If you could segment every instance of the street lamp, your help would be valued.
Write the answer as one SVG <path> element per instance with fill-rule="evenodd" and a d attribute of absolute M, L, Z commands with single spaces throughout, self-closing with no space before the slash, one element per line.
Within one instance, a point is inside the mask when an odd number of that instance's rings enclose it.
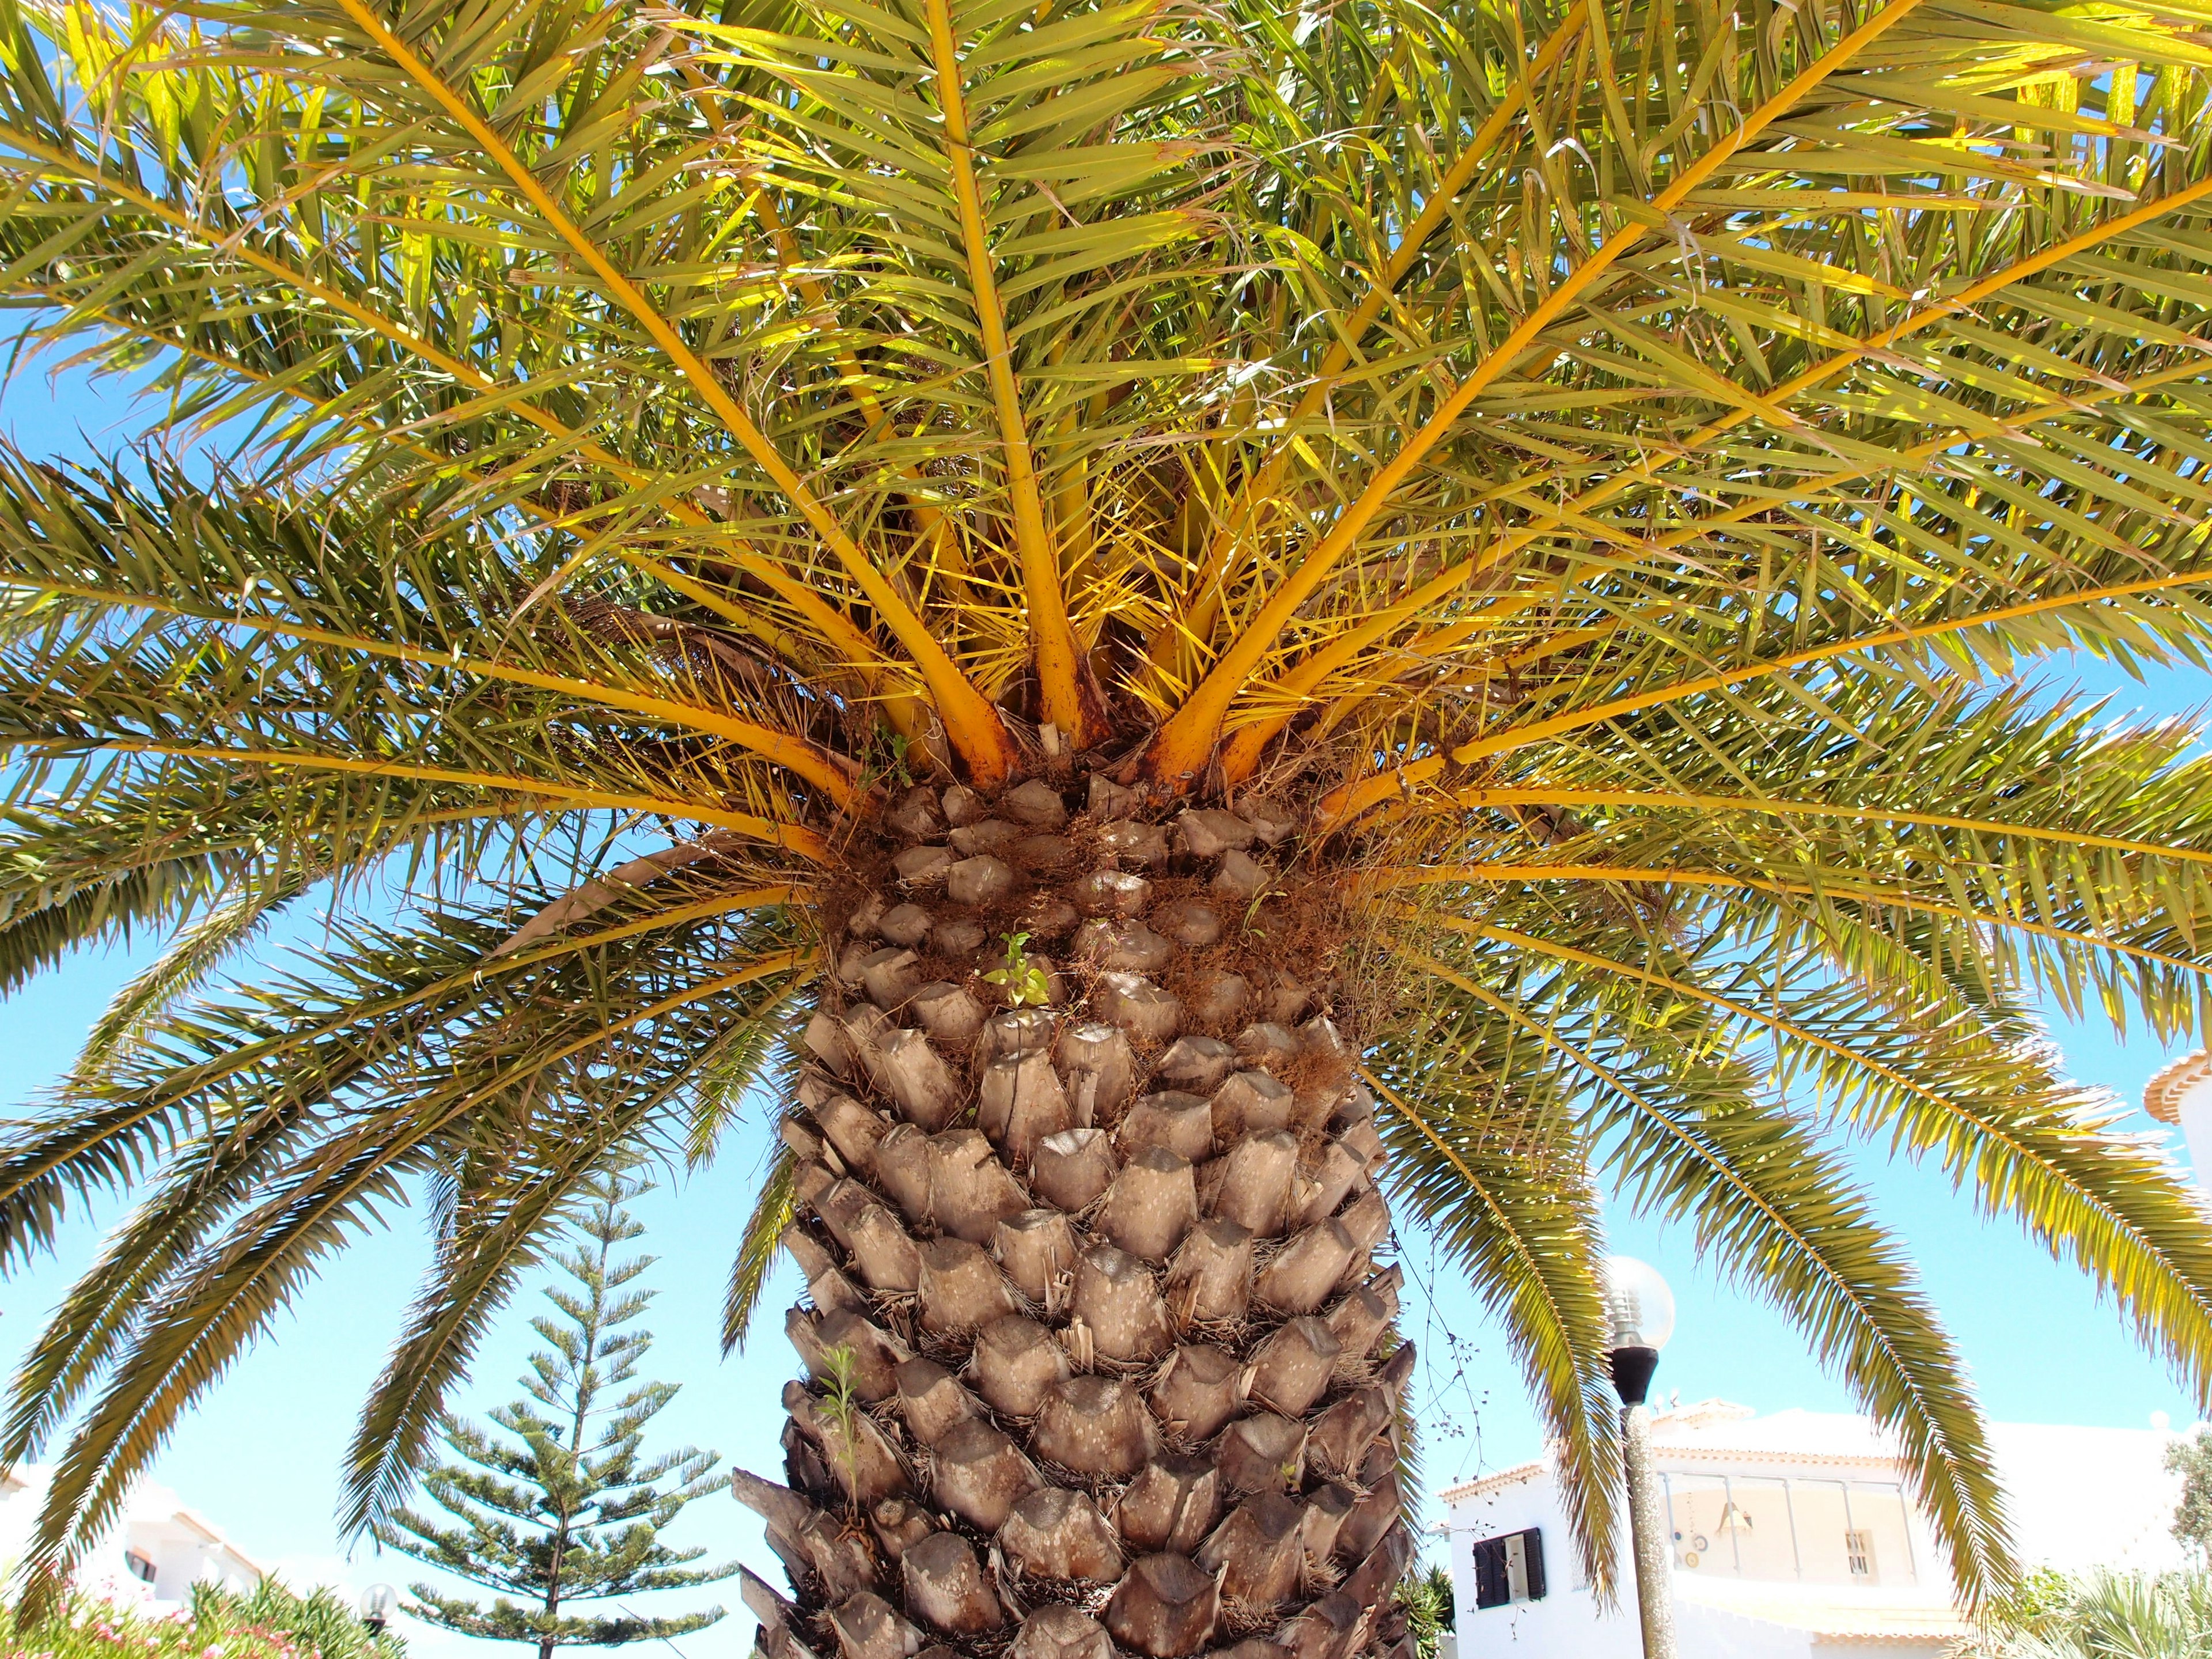
<path fill-rule="evenodd" d="M 373 1637 L 381 1635 L 390 1620 L 398 1602 L 398 1591 L 389 1583 L 377 1583 L 368 1587 L 362 1594 L 360 1605 L 362 1624 Z"/>
<path fill-rule="evenodd" d="M 1673 1334 L 1675 1315 L 1673 1295 L 1657 1270 L 1636 1259 L 1614 1255 L 1607 1261 L 1604 1285 L 1609 1324 L 1609 1358 L 1613 1381 L 1623 1407 L 1622 1437 L 1638 1603 L 1644 1659 L 1677 1659 L 1669 1588 L 1668 1528 L 1652 1464 L 1650 1436 L 1650 1413 L 1645 1403 L 1661 1350 Z"/>

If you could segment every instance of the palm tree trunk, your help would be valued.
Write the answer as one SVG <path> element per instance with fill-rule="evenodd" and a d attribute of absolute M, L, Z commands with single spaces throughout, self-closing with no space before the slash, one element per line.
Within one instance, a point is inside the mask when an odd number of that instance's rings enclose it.
<path fill-rule="evenodd" d="M 1162 1659 L 1231 1649 L 1242 1659 L 1343 1659 L 1363 1650 L 1411 1656 L 1390 1594 L 1413 1554 L 1400 1485 L 1399 1404 L 1413 1355 L 1394 1334 L 1399 1273 L 1371 1261 L 1390 1224 L 1373 1178 L 1382 1149 L 1330 1008 L 1327 934 L 1266 897 L 1289 854 L 1289 819 L 1264 807 L 1147 816 L 1139 797 L 1097 778 L 1073 821 L 1060 790 L 1034 781 L 988 804 L 964 788 L 914 791 L 886 816 L 892 836 L 823 918 L 835 963 L 806 1036 L 812 1055 L 784 1134 L 797 1158 L 798 1218 L 784 1237 L 810 1287 L 787 1324 L 810 1376 L 787 1386 L 787 1486 L 738 1476 L 796 1585 L 796 1602 L 748 1583 L 770 1659 L 903 1659 L 923 1647 L 1033 1659 L 1106 1659 L 1111 1647 Z"/>

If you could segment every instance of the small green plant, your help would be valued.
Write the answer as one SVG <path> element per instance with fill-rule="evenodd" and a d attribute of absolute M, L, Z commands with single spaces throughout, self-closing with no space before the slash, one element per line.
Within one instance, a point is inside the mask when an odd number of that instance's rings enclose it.
<path fill-rule="evenodd" d="M 328 1586 L 318 1586 L 305 1595 L 296 1593 L 276 1577 L 268 1577 L 249 1594 L 206 1583 L 192 1587 L 190 1614 L 194 1627 L 207 1633 L 211 1646 L 220 1633 L 229 1633 L 223 1644 L 227 1656 L 239 1655 L 235 1638 L 249 1633 L 270 1636 L 292 1644 L 295 1651 L 323 1659 L 404 1659 L 405 1642 L 390 1631 L 371 1633 L 350 1599 Z"/>
<path fill-rule="evenodd" d="M 908 735 L 891 730 L 886 735 L 891 758 L 885 770 L 903 788 L 913 788 L 916 781 L 908 764 L 910 740 Z"/>
<path fill-rule="evenodd" d="M 856 1492 L 859 1486 L 855 1427 L 855 1422 L 860 1408 L 855 1383 L 855 1356 L 850 1346 L 840 1344 L 824 1350 L 823 1357 L 830 1373 L 824 1408 L 837 1425 L 848 1474 L 848 1490 Z"/>
<path fill-rule="evenodd" d="M 911 789 L 918 781 L 909 763 L 911 740 L 905 735 L 879 723 L 866 735 L 859 755 L 859 780 L 863 787 L 886 781 L 896 783 L 901 790 Z"/>
<path fill-rule="evenodd" d="M 2028 1633 L 2069 1612 L 2078 1592 L 2075 1582 L 2050 1566 L 2040 1566 L 2026 1574 L 2016 1586 L 1986 1607 L 1982 1621 L 1987 1631 L 2012 1635 Z"/>
<path fill-rule="evenodd" d="M 1265 929 L 1258 928 L 1255 924 L 1267 899 L 1273 896 L 1273 890 L 1264 887 L 1253 894 L 1248 904 L 1242 923 L 1243 932 L 1255 939 L 1266 938 Z"/>
<path fill-rule="evenodd" d="M 985 981 L 1003 988 L 1012 1006 L 1048 1006 L 1050 1000 L 1049 981 L 1044 971 L 1032 962 L 1024 949 L 1030 935 L 1025 932 L 1002 935 L 1006 949 L 1003 966 L 983 974 Z"/>

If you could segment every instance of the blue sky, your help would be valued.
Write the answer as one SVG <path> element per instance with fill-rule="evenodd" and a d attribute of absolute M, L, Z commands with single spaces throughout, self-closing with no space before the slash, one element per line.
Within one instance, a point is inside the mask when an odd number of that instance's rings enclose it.
<path fill-rule="evenodd" d="M 259 1559 L 360 1585 L 419 1577 L 410 1563 L 363 1550 L 345 1562 L 331 1522 L 337 1465 L 356 1405 L 376 1371 L 427 1254 L 416 1218 L 404 1214 L 334 1265 L 319 1287 L 177 1432 L 156 1473 Z M 2143 1355 L 2081 1278 L 2055 1264 L 2008 1223 L 1983 1223 L 1938 1173 L 1875 1161 L 1864 1164 L 1882 1215 L 1903 1235 L 1973 1371 L 1985 1408 L 1999 1419 L 2142 1427 L 2159 1411 L 2182 1425 L 2196 1413 L 2162 1364 Z M 725 1360 L 716 1340 L 723 1280 L 762 1170 L 769 1138 L 756 1121 L 708 1170 L 665 1186 L 636 1206 L 659 1263 L 646 1280 L 661 1293 L 650 1321 L 659 1339 L 643 1371 L 684 1385 L 659 1422 L 664 1445 L 688 1442 L 773 1478 L 781 1467 L 779 1389 L 796 1365 L 781 1334 L 781 1313 L 799 1288 L 787 1263 L 778 1273 L 748 1349 Z M 1522 1460 L 1537 1449 L 1537 1430 L 1514 1366 L 1471 1294 L 1409 1238 L 1406 1334 L 1420 1345 L 1419 1402 L 1430 1483 L 1438 1486 Z M 1616 1247 L 1657 1263 L 1676 1288 L 1681 1316 L 1656 1386 L 1691 1400 L 1719 1395 L 1760 1408 L 1848 1409 L 1848 1398 L 1778 1317 L 1698 1266 L 1686 1238 L 1615 1215 Z M 108 997 L 143 957 L 88 953 L 0 1008 L 0 1103 L 28 1101 L 64 1065 Z M 130 405 L 72 379 L 58 384 L 21 372 L 0 392 L 0 427 L 33 455 L 82 455 L 119 444 L 133 424 Z M 2142 1036 L 2121 1043 L 2106 1029 L 2053 1024 L 2073 1075 L 2136 1106 L 2144 1080 L 2173 1053 Z M 0 1360 L 12 1363 L 98 1240 L 98 1219 L 70 1231 L 54 1262 L 0 1288 Z M 2175 673 L 2142 685 L 2094 661 L 2062 664 L 2050 680 L 2113 696 L 2117 713 L 2186 713 L 2212 695 L 2203 676 Z M 751 1516 L 725 1498 L 695 1505 L 673 1535 L 780 1577 Z M 476 1412 L 508 1400 L 534 1339 L 525 1323 L 535 1296 L 517 1305 L 484 1352 L 462 1405 Z M 750 1620 L 741 1612 L 676 1644 L 685 1659 L 735 1656 L 750 1646 Z M 414 1651 L 434 1659 L 492 1649 L 413 1627 Z"/>

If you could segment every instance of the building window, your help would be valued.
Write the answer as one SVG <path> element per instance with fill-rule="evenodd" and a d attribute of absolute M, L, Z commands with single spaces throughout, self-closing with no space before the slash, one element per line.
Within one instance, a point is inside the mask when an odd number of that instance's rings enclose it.
<path fill-rule="evenodd" d="M 1875 1576 L 1874 1545 L 1871 1531 L 1864 1529 L 1856 1529 L 1845 1532 L 1844 1539 L 1849 1575 L 1854 1579 L 1872 1579 Z"/>
<path fill-rule="evenodd" d="M 1489 1608 L 1542 1599 L 1547 1593 L 1540 1528 L 1531 1528 L 1477 1542 L 1473 1550 L 1478 1608 Z"/>
<path fill-rule="evenodd" d="M 156 1565 L 149 1559 L 136 1552 L 125 1552 L 125 1564 L 130 1572 L 141 1581 L 150 1585 L 155 1582 L 157 1575 Z"/>

